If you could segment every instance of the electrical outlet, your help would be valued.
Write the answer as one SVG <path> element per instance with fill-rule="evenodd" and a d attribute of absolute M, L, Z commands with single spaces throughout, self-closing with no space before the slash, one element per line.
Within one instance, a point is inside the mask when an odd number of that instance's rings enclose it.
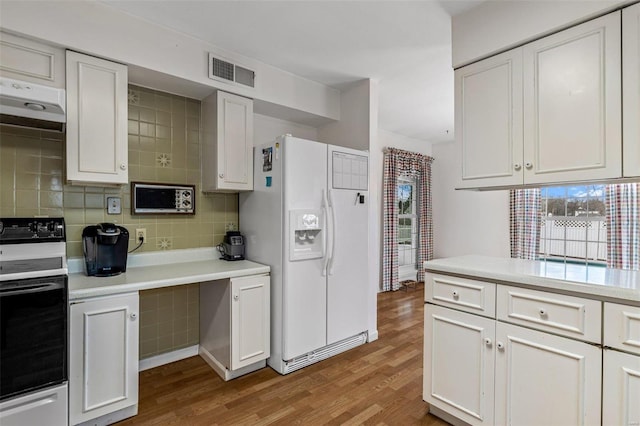
<path fill-rule="evenodd" d="M 146 232 L 146 228 L 137 228 L 136 231 L 136 244 L 139 244 L 140 242 L 144 242 L 143 243 L 147 241 Z"/>

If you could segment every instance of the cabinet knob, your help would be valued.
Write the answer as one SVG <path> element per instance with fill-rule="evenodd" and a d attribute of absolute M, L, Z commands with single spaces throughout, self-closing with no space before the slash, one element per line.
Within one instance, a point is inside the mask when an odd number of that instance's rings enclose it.
<path fill-rule="evenodd" d="M 501 342 L 497 342 L 497 348 L 500 350 L 504 350 L 504 344 Z"/>
<path fill-rule="evenodd" d="M 224 178 L 224 174 L 222 173 L 220 173 L 219 176 L 219 178 Z"/>
<path fill-rule="evenodd" d="M 239 295 L 237 294 L 236 293 L 233 297 L 234 300 L 237 301 L 239 300 Z"/>
<path fill-rule="evenodd" d="M 540 316 L 546 316 L 547 314 L 547 313 L 546 309 L 542 308 L 540 308 L 539 311 L 538 310 Z"/>
<path fill-rule="evenodd" d="M 492 340 L 489 338 L 485 338 L 484 341 L 485 345 L 489 347 L 492 345 Z"/>
<path fill-rule="evenodd" d="M 121 163 L 119 167 L 120 167 L 120 169 L 124 171 L 125 169 L 126 171 L 127 166 L 125 165 L 127 164 Z"/>
<path fill-rule="evenodd" d="M 521 167 L 522 167 L 520 163 L 515 163 L 514 166 L 514 168 L 516 171 L 521 169 Z"/>
<path fill-rule="evenodd" d="M 137 313 L 133 312 L 135 313 L 131 313 L 130 316 L 130 317 L 132 320 L 136 320 L 137 318 Z"/>
<path fill-rule="evenodd" d="M 525 168 L 530 169 L 533 167 L 533 163 L 529 162 L 526 162 L 525 164 Z"/>
<path fill-rule="evenodd" d="M 456 290 L 455 289 L 452 293 L 452 295 L 454 299 L 458 299 L 459 297 L 459 292 Z"/>

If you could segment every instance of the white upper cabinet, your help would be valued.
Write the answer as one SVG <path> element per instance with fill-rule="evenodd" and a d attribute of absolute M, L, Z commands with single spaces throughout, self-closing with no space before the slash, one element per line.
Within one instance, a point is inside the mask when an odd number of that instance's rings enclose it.
<path fill-rule="evenodd" d="M 623 59 L 623 69 L 622 74 L 624 91 L 623 104 L 623 173 L 625 177 L 640 176 L 640 3 L 624 9 L 622 13 L 623 27 L 622 41 Z"/>
<path fill-rule="evenodd" d="M 65 53 L 63 49 L 42 44 L 31 40 L 5 33 L 0 31 L 0 75 L 10 78 L 60 88 L 65 88 Z"/>
<path fill-rule="evenodd" d="M 67 181 L 89 183 L 94 185 L 107 184 L 128 184 L 127 91 L 128 75 L 127 66 L 74 52 L 67 51 L 66 69 L 67 85 L 67 144 L 66 148 L 67 168 Z"/>
<path fill-rule="evenodd" d="M 462 161 L 462 181 L 460 187 L 515 185 L 522 183 L 522 97 L 522 49 L 515 49 L 457 70 L 455 74 L 455 134 L 459 145 Z"/>
<path fill-rule="evenodd" d="M 521 47 L 456 70 L 456 141 L 461 153 L 462 173 L 459 188 L 510 186 L 526 184 L 545 184 L 618 178 L 622 176 L 621 47 L 621 17 L 617 11 L 527 44 Z"/>
<path fill-rule="evenodd" d="M 218 91 L 202 101 L 202 112 L 201 116 L 203 132 L 202 179 L 202 192 L 233 192 L 253 190 L 253 100 L 228 93 Z"/>
<path fill-rule="evenodd" d="M 524 75 L 524 147 L 525 183 L 548 183 L 613 178 L 622 176 L 621 115 L 620 12 L 615 12 L 528 44 L 523 47 Z"/>

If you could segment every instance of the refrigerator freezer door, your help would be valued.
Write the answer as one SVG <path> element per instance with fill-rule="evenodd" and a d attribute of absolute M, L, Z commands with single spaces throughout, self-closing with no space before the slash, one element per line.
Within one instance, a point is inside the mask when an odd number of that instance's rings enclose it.
<path fill-rule="evenodd" d="M 327 310 L 326 299 L 326 278 L 322 273 L 324 265 L 322 257 L 291 261 L 288 256 L 284 259 L 283 270 L 283 359 L 288 360 L 320 348 L 327 344 L 326 321 Z M 322 212 L 323 191 L 326 191 L 327 173 L 326 159 L 328 147 L 324 144 L 286 136 L 283 141 L 282 154 L 283 152 L 284 211 L 307 210 Z M 284 229 L 286 233 L 284 253 L 291 253 L 291 238 L 288 234 L 292 228 L 290 213 L 285 215 Z"/>
<path fill-rule="evenodd" d="M 327 287 L 327 344 L 333 343 L 367 330 L 368 313 L 367 308 L 368 278 L 368 153 L 330 145 L 328 151 L 329 202 L 335 219 L 333 234 L 334 241 L 329 268 Z"/>

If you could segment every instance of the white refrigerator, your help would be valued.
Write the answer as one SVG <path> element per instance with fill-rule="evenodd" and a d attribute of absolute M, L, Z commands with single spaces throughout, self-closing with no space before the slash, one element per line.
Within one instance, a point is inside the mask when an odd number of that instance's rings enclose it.
<path fill-rule="evenodd" d="M 271 355 L 268 364 L 282 375 L 367 342 L 368 310 L 368 153 L 355 150 L 297 138 L 287 135 L 254 149 L 254 191 L 239 195 L 240 229 L 245 238 L 247 259 L 271 266 Z"/>

